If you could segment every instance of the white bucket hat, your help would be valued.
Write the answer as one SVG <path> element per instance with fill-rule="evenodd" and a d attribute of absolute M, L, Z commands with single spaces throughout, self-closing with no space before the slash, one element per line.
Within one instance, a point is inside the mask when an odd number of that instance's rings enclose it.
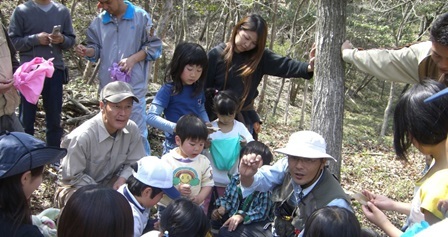
<path fill-rule="evenodd" d="M 293 156 L 307 158 L 324 158 L 331 159 L 337 161 L 335 158 L 326 153 L 326 143 L 323 137 L 315 132 L 311 131 L 300 131 L 292 134 L 290 137 L 286 147 L 277 149 L 275 151 L 283 154 Z"/>

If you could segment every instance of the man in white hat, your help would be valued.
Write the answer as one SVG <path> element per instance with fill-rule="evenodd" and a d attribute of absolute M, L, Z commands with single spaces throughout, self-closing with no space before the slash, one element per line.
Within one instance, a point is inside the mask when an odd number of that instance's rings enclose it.
<path fill-rule="evenodd" d="M 259 169 L 258 163 L 263 161 L 259 155 L 252 154 L 243 156 L 240 165 L 240 177 L 242 186 L 243 198 L 255 191 L 265 192 L 268 191 L 273 191 L 272 199 L 275 203 L 275 208 L 274 212 L 276 217 L 274 222 L 275 236 L 296 236 L 303 232 L 304 226 L 307 219 L 313 211 L 325 206 L 337 206 L 351 210 L 350 204 L 350 200 L 341 187 L 337 179 L 330 173 L 326 167 L 327 160 L 337 161 L 334 158 L 326 153 L 326 143 L 322 136 L 312 131 L 300 131 L 292 134 L 286 147 L 275 150 L 275 151 L 288 156 L 279 160 L 271 166 L 264 166 Z"/>
<path fill-rule="evenodd" d="M 68 152 L 62 161 L 59 178 L 61 186 L 56 192 L 55 201 L 56 205 L 60 207 L 64 206 L 67 200 L 76 189 L 83 186 L 91 184 L 100 184 L 117 189 L 126 182 L 127 178 L 132 174 L 132 169 L 130 165 L 146 155 L 140 136 L 139 128 L 133 121 L 129 119 L 132 111 L 134 101 L 138 103 L 138 100 L 129 84 L 121 81 L 115 81 L 106 85 L 100 93 L 100 101 L 99 103 L 101 111 L 94 117 L 85 122 L 74 130 L 63 139 L 60 147 L 67 148 Z"/>

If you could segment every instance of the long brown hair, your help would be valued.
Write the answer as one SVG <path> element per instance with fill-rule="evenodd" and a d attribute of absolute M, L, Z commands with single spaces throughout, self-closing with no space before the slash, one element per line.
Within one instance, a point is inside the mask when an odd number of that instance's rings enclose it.
<path fill-rule="evenodd" d="M 267 32 L 267 26 L 266 22 L 260 15 L 256 14 L 250 14 L 237 23 L 234 27 L 231 36 L 227 45 L 223 52 L 223 57 L 227 67 L 225 79 L 227 81 L 228 77 L 228 73 L 233 57 L 235 46 L 235 39 L 240 30 L 244 30 L 253 31 L 257 33 L 257 43 L 254 49 L 246 52 L 250 54 L 250 58 L 239 67 L 238 71 L 243 80 L 245 86 L 242 100 L 244 101 L 248 93 L 250 86 L 250 80 L 252 76 L 259 64 L 266 46 Z"/>

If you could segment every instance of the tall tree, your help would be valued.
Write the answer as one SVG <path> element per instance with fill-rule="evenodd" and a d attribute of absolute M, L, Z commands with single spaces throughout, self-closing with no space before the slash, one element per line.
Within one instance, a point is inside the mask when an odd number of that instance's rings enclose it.
<path fill-rule="evenodd" d="M 325 139 L 327 143 L 327 153 L 331 155 L 338 160 L 337 164 L 331 164 L 330 167 L 334 174 L 340 177 L 341 156 L 343 132 L 344 94 L 344 65 L 341 56 L 341 45 L 345 37 L 346 9 L 347 1 L 343 0 L 336 1 L 332 0 L 318 0 L 317 12 L 316 61 L 313 96 L 313 101 L 311 129 L 322 135 Z"/>

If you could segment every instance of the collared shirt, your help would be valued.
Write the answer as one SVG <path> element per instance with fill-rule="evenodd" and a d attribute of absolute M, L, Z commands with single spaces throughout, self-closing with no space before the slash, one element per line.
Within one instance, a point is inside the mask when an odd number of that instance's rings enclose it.
<path fill-rule="evenodd" d="M 230 217 L 231 216 L 236 215 L 239 210 L 244 211 L 245 215 L 243 224 L 248 224 L 254 222 L 268 220 L 272 220 L 273 212 L 273 203 L 271 200 L 271 192 L 260 192 L 250 194 L 255 195 L 252 200 L 249 204 L 247 210 L 242 210 L 244 200 L 249 198 L 251 196 L 248 196 L 244 199 L 242 198 L 240 190 L 240 181 L 239 174 L 235 174 L 232 178 L 229 185 L 226 188 L 224 196 L 215 201 L 218 206 L 224 206 Z"/>
<path fill-rule="evenodd" d="M 134 223 L 134 237 L 140 237 L 142 234 L 147 224 L 149 218 L 150 210 L 149 208 L 146 208 L 141 205 L 135 198 L 133 194 L 129 191 L 127 184 L 123 184 L 117 191 L 123 195 L 125 196 L 125 197 L 128 201 L 131 207 L 133 215 Z"/>
<path fill-rule="evenodd" d="M 271 166 L 266 165 L 261 167 L 255 175 L 254 177 L 254 181 L 250 187 L 245 187 L 241 186 L 243 197 L 245 197 L 255 191 L 259 191 L 263 192 L 271 190 L 275 187 L 283 183 L 286 173 L 289 172 L 288 167 L 288 158 L 286 157 L 281 159 L 275 163 Z M 300 202 L 300 196 L 304 197 L 313 189 L 322 176 L 320 176 L 314 183 L 307 188 L 303 189 L 298 185 L 294 182 L 292 182 L 297 203 L 296 204 Z M 352 210 L 349 204 L 343 199 L 335 199 L 326 205 L 328 206 L 336 206 Z M 302 192 L 302 194 L 299 193 Z"/>
<path fill-rule="evenodd" d="M 117 131 L 116 136 L 112 136 L 106 131 L 101 112 L 99 114 L 85 122 L 62 139 L 61 147 L 67 148 L 67 154 L 62 161 L 61 167 L 62 183 L 76 187 L 99 183 L 106 184 L 115 176 L 119 176 L 127 179 L 132 173 L 132 169 L 130 165 L 146 155 L 141 140 L 139 129 L 133 121 L 129 120 L 125 128 Z"/>

